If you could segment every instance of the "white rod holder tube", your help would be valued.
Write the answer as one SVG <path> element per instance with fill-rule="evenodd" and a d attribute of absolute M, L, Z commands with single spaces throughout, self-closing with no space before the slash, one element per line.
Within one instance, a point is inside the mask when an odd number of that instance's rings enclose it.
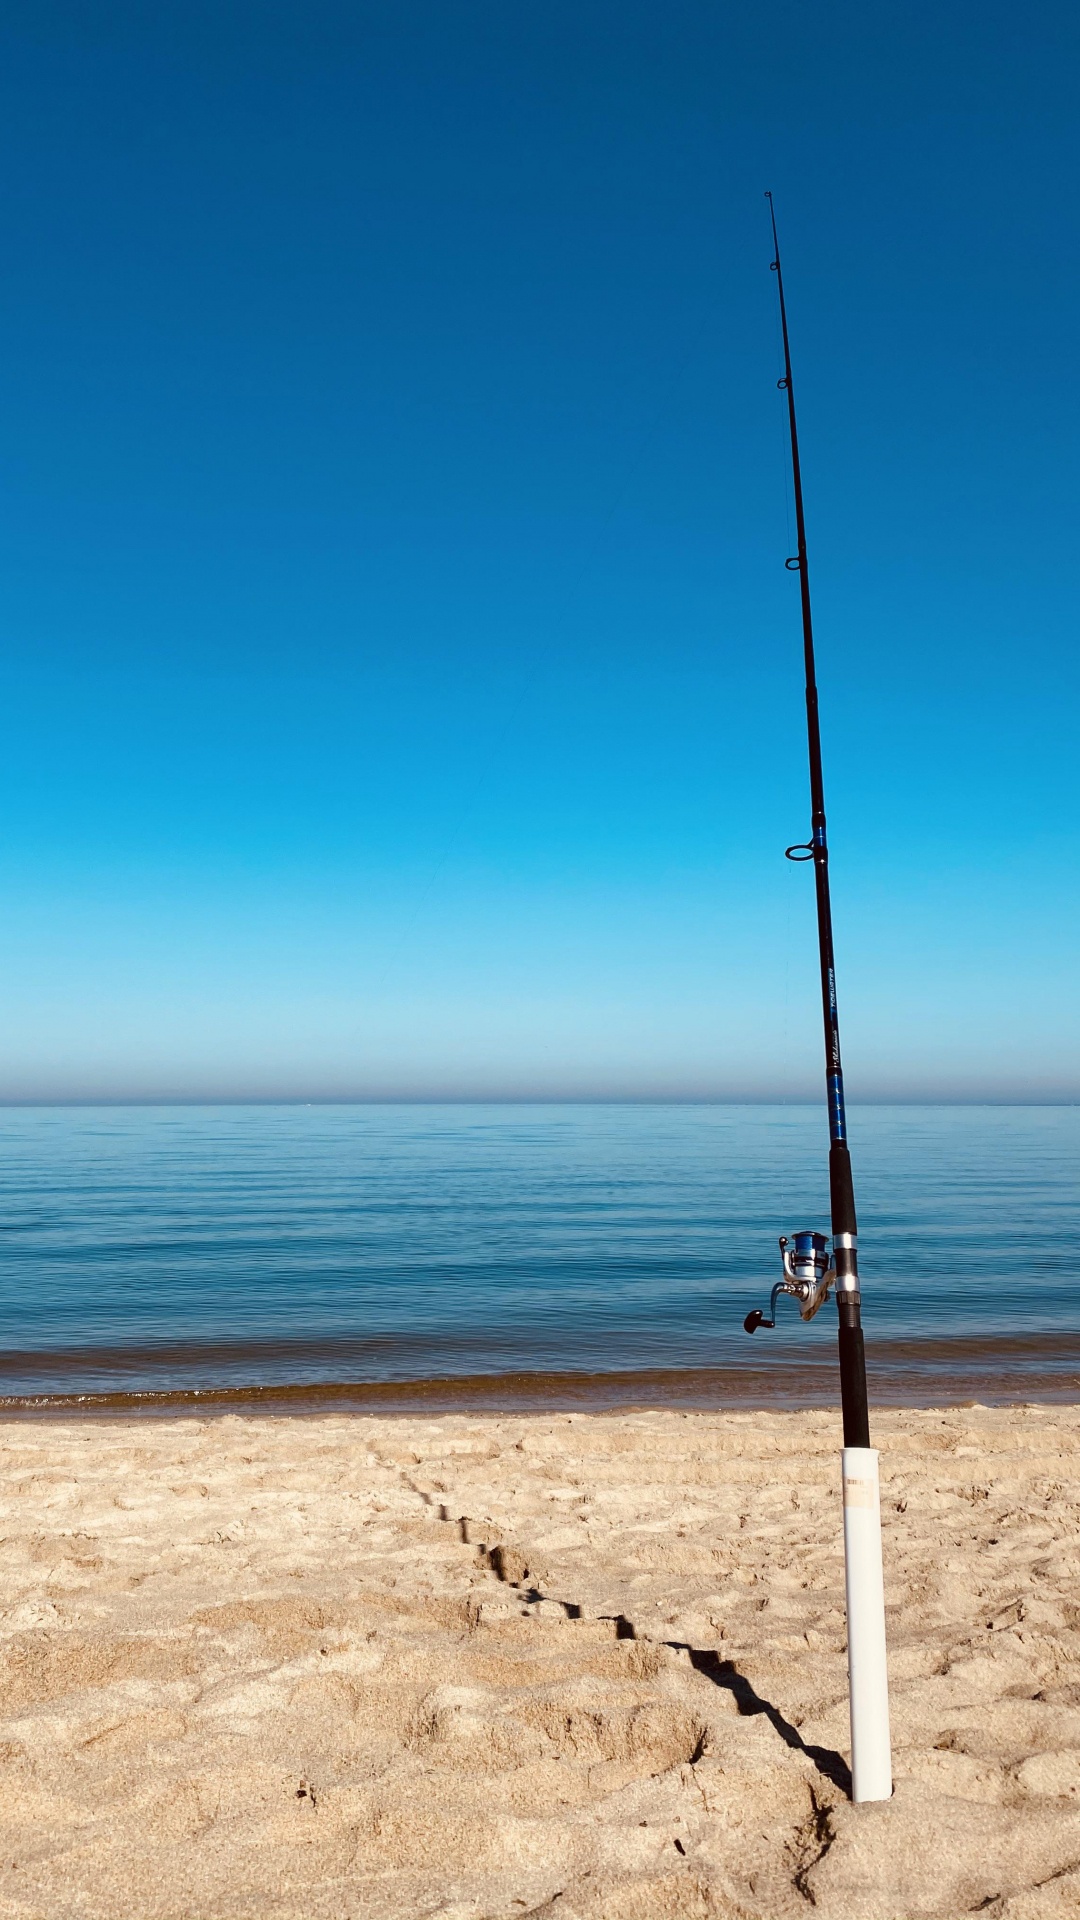
<path fill-rule="evenodd" d="M 844 1447 L 842 1454 L 848 1650 L 853 1796 L 855 1803 L 888 1800 L 893 1792 L 891 1757 L 881 1535 L 878 1454 L 874 1448 Z"/>

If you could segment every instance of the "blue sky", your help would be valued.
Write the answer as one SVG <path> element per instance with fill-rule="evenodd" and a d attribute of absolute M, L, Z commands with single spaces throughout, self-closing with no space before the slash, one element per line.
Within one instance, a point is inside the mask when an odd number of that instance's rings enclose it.
<path fill-rule="evenodd" d="M 777 195 L 793 328 L 817 622 L 845 1058 L 854 1098 L 1078 1098 L 1077 744 L 1077 17 L 1065 4 L 725 8 L 710 4 L 175 4 L 81 7 L 38 3 L 7 12 L 0 69 L 3 513 L 0 517 L 0 1090 L 6 1098 L 470 1096 L 816 1097 L 821 1074 L 811 879 L 781 856 L 808 826 L 796 583 L 782 568 L 792 537 L 765 186 Z"/>

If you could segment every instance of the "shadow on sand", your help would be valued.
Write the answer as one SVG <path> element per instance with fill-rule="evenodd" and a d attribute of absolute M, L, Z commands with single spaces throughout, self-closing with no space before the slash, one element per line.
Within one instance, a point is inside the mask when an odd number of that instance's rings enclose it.
<path fill-rule="evenodd" d="M 818 1772 L 850 1797 L 853 1785 L 849 1765 L 838 1751 L 805 1742 L 799 1732 L 773 1703 L 763 1698 L 732 1660 L 722 1659 L 715 1650 L 694 1647 L 685 1642 L 672 1640 L 660 1643 L 674 1651 L 685 1653 L 693 1667 L 714 1685 L 730 1694 L 741 1717 L 764 1715 L 787 1748 L 806 1754 Z M 529 1569 L 520 1554 L 500 1545 L 489 1547 L 470 1538 L 468 1516 L 453 1519 L 445 1505 L 438 1506 L 439 1520 L 457 1526 L 462 1543 L 473 1546 L 486 1566 L 528 1604 L 550 1601 L 561 1607 L 567 1619 L 581 1619 L 582 1605 L 545 1592 L 531 1580 Z M 625 1614 L 598 1617 L 613 1620 L 618 1639 L 637 1640 L 639 1636 L 631 1620 Z M 429 1496 L 414 1488 L 429 1507 L 435 1504 Z"/>

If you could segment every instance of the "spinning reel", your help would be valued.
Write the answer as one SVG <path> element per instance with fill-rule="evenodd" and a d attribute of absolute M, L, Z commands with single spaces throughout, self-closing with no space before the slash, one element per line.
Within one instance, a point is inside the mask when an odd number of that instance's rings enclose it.
<path fill-rule="evenodd" d="M 826 1236 L 810 1229 L 793 1233 L 790 1243 L 785 1235 L 779 1240 L 784 1276 L 771 1290 L 769 1318 L 760 1310 L 753 1310 L 745 1317 L 744 1330 L 752 1334 L 760 1327 L 773 1328 L 775 1324 L 776 1304 L 781 1293 L 791 1295 L 798 1301 L 801 1320 L 809 1322 L 822 1306 L 837 1276 L 828 1252 Z"/>

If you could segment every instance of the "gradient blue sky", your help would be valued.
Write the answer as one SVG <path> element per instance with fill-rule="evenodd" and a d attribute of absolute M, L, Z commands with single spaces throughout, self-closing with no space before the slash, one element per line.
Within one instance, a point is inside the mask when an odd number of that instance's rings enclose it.
<path fill-rule="evenodd" d="M 1080 1098 L 1077 856 L 1078 14 L 1066 4 L 613 5 L 599 0 L 80 5 L 39 1 L 6 10 L 0 64 L 3 511 L 0 517 L 0 994 L 4 1097 L 816 1096 L 821 1074 L 810 876 L 781 857 L 808 826 L 799 637 L 774 299 L 763 187 L 777 194 L 794 335 L 817 617 L 845 1053 L 853 1097 Z"/>

